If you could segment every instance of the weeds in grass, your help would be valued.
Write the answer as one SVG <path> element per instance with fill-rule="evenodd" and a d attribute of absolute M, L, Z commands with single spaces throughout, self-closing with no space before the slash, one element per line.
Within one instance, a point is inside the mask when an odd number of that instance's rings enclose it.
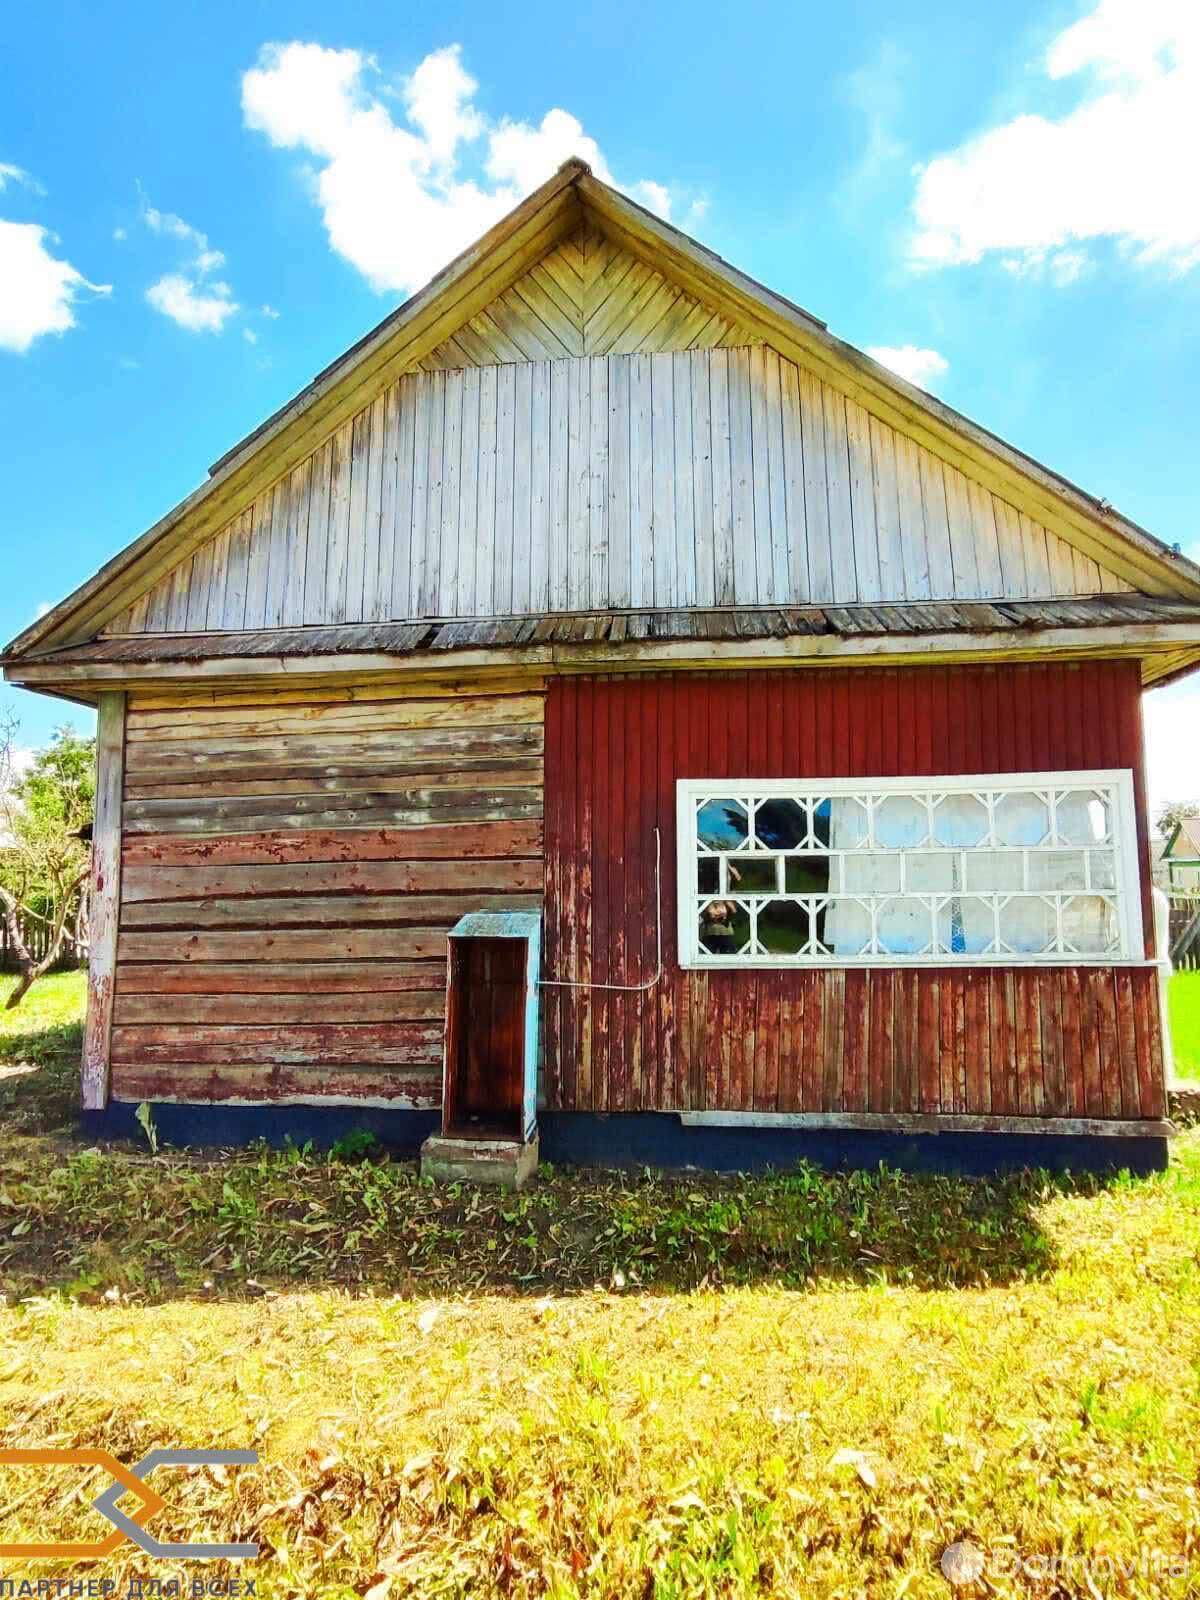
<path fill-rule="evenodd" d="M 0 1147 L 0 1443 L 100 1446 L 131 1462 L 155 1446 L 258 1449 L 259 1467 L 162 1475 L 158 1538 L 256 1540 L 263 1554 L 253 1565 L 153 1566 L 128 1548 L 91 1567 L 6 1564 L 3 1578 L 171 1581 L 254 1579 L 262 1600 L 739 1600 L 762 1596 L 928 1600 L 951 1593 L 939 1561 L 950 1543 L 968 1540 L 990 1563 L 971 1593 L 1156 1600 L 1200 1594 L 1200 1129 L 1178 1140 L 1170 1171 L 1150 1179 L 1052 1179 L 1033 1173 L 979 1184 L 894 1172 L 831 1174 L 809 1167 L 747 1179 L 545 1172 L 519 1195 L 421 1183 L 414 1167 L 357 1145 L 332 1158 L 301 1148 L 192 1155 L 128 1144 L 89 1150 L 9 1117 Z M 95 1536 L 86 1504 L 102 1485 L 1 1468 L 0 1539 Z"/>

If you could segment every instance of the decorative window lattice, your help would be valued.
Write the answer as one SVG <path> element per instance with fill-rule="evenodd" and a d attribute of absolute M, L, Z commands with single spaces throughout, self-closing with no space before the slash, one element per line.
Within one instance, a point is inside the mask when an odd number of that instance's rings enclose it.
<path fill-rule="evenodd" d="M 680 958 L 685 965 L 1064 963 L 1141 958 L 1140 900 L 1131 776 L 1126 771 L 916 780 L 860 780 L 813 783 L 684 781 L 679 784 Z"/>

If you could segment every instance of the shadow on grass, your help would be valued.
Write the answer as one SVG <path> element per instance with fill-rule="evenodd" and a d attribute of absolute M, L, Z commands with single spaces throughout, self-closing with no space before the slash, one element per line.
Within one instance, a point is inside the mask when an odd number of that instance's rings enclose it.
<path fill-rule="evenodd" d="M 808 1166 L 757 1175 L 619 1173 L 543 1168 L 535 1184 L 518 1194 L 421 1182 L 414 1162 L 383 1157 L 350 1161 L 306 1150 L 159 1151 L 120 1142 L 88 1147 L 61 1135 L 64 1088 L 75 1094 L 75 1067 L 55 1060 L 0 1091 L 16 1103 L 0 1122 L 0 1287 L 9 1299 L 54 1292 L 91 1300 L 114 1287 L 152 1302 L 191 1296 L 238 1298 L 288 1288 L 452 1296 L 482 1291 L 537 1295 L 616 1287 L 664 1292 L 765 1281 L 799 1289 L 827 1280 L 940 1288 L 1035 1280 L 1055 1267 L 1055 1246 L 1038 1221 L 1040 1206 L 1052 1192 L 1098 1193 L 1107 1180 L 1089 1175 L 1053 1177 L 1035 1171 L 974 1180 L 888 1169 L 831 1173 Z"/>

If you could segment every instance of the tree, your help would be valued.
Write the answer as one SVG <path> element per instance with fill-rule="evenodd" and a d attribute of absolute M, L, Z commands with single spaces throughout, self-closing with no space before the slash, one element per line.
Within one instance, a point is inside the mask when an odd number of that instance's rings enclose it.
<path fill-rule="evenodd" d="M 77 943 L 86 942 L 87 884 L 90 861 L 89 833 L 94 813 L 95 779 L 95 741 L 64 727 L 56 731 L 50 744 L 24 763 L 15 744 L 17 725 L 11 718 L 0 729 L 0 907 L 21 975 L 6 1005 L 17 1006 L 34 982 L 57 962 L 69 933 Z M 42 956 L 31 951 L 28 930 L 34 924 L 47 930 Z"/>
<path fill-rule="evenodd" d="M 1159 833 L 1168 839 L 1175 828 L 1181 820 L 1200 816 L 1200 801 L 1175 801 L 1165 802 L 1158 808 L 1155 819 L 1155 825 Z"/>

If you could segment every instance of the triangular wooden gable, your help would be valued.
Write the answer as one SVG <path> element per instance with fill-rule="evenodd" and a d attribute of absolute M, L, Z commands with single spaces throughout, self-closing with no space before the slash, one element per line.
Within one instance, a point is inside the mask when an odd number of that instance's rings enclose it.
<path fill-rule="evenodd" d="M 108 626 L 109 633 L 229 630 L 429 617 L 485 617 L 571 610 L 996 598 L 1033 599 L 1129 590 L 1128 582 L 774 351 L 763 347 L 530 360 L 406 375 Z"/>
<path fill-rule="evenodd" d="M 762 342 L 744 325 L 694 295 L 589 224 L 584 224 L 419 363 L 427 371 L 571 357 L 747 346 Z"/>
<path fill-rule="evenodd" d="M 9 648 L 14 655 L 111 633 L 249 629 L 344 621 L 525 614 L 548 610 L 1067 596 L 1124 590 L 1200 597 L 1200 571 L 1131 524 L 834 338 L 818 323 L 571 164 L 212 469 L 210 481 Z"/>

